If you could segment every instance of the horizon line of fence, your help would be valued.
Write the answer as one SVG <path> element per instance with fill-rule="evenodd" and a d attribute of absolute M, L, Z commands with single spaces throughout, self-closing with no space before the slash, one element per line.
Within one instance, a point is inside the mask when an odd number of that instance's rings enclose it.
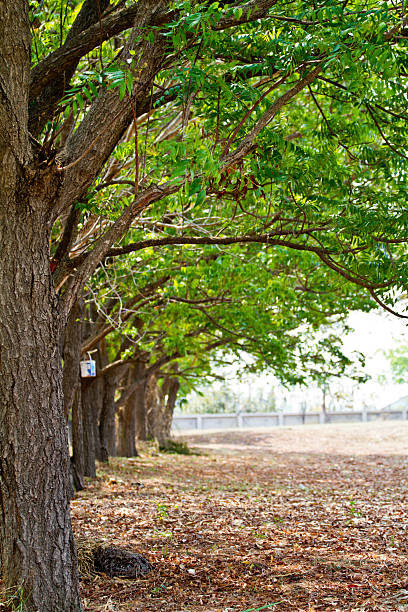
<path fill-rule="evenodd" d="M 190 431 L 259 428 L 313 424 L 365 422 L 384 420 L 408 420 L 408 408 L 398 408 L 390 410 L 378 409 L 363 409 L 356 411 L 316 412 L 299 412 L 247 413 L 243 412 L 233 413 L 223 413 L 213 414 L 209 413 L 197 414 L 177 414 L 173 416 L 172 428 L 173 432 Z"/>

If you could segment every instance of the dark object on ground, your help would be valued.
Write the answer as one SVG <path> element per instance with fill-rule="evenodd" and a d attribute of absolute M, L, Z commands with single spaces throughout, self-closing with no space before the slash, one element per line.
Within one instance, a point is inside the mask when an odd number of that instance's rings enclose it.
<path fill-rule="evenodd" d="M 78 558 L 78 563 L 80 575 L 84 578 L 89 578 L 93 576 L 97 573 L 105 573 L 111 577 L 138 578 L 153 569 L 147 559 L 140 554 L 127 551 L 123 549 L 108 545 L 100 541 L 82 537 L 76 538 Z"/>
<path fill-rule="evenodd" d="M 94 566 L 96 572 L 102 572 L 112 577 L 116 576 L 126 578 L 138 578 L 153 569 L 147 559 L 138 553 L 134 553 L 112 546 L 105 547 L 101 546 L 94 551 Z"/>

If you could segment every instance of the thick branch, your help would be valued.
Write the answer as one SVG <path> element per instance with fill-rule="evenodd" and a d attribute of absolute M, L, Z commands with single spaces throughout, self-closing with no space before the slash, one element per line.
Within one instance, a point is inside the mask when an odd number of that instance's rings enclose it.
<path fill-rule="evenodd" d="M 63 187 L 59 201 L 55 205 L 54 213 L 55 217 L 74 202 L 82 197 L 98 175 L 101 169 L 113 151 L 132 120 L 132 105 L 136 108 L 139 115 L 150 110 L 150 92 L 154 79 L 164 60 L 168 41 L 157 34 L 153 43 L 140 35 L 167 3 L 166 0 L 155 2 L 153 8 L 149 0 L 140 0 L 137 6 L 140 7 L 139 18 L 136 22 L 123 56 L 125 58 L 130 50 L 134 50 L 137 60 L 138 70 L 133 89 L 131 104 L 126 96 L 121 99 L 117 89 L 103 90 L 94 102 L 80 125 L 68 140 L 65 149 L 59 156 L 63 174 Z"/>
<path fill-rule="evenodd" d="M 82 347 L 82 352 L 85 353 L 95 348 L 103 338 L 104 338 L 134 315 L 134 310 L 130 310 L 137 306 L 142 300 L 145 305 L 145 298 L 152 295 L 155 291 L 169 280 L 170 276 L 165 276 L 144 288 L 142 292 L 135 296 L 124 305 L 123 309 L 129 311 L 124 314 L 121 317 L 120 323 L 114 324 L 113 323 L 105 325 L 104 327 L 91 337 L 87 339 L 85 343 Z"/>
<path fill-rule="evenodd" d="M 262 234 L 260 235 L 253 234 L 230 237 L 171 237 L 142 241 L 138 243 L 131 243 L 123 247 L 112 248 L 107 252 L 107 256 L 117 256 L 151 247 L 175 245 L 229 245 L 241 243 L 261 243 L 273 246 L 288 246 L 297 250 L 304 250 L 317 253 L 328 253 L 331 251 L 318 247 L 311 246 L 304 244 L 299 244 L 273 237 L 273 234 Z"/>
<path fill-rule="evenodd" d="M 263 18 L 268 16 L 268 10 L 277 4 L 278 0 L 252 0 L 242 5 L 236 5 L 243 10 L 240 17 L 236 18 L 233 12 L 229 10 L 230 14 L 227 16 L 223 17 L 213 25 L 213 29 L 217 31 L 222 30 L 252 21 Z"/>
<path fill-rule="evenodd" d="M 81 211 L 74 206 L 73 205 L 65 223 L 63 234 L 55 253 L 51 263 L 51 267 L 52 271 L 56 269 L 60 262 L 67 257 L 74 241 L 76 236 L 78 222 L 80 218 Z M 53 278 L 55 285 L 56 279 Z"/>
<path fill-rule="evenodd" d="M 29 80 L 30 52 L 30 36 L 27 12 L 27 3 L 23 0 L 17 0 L 13 2 L 0 2 L 0 202 L 5 189 L 13 189 L 11 183 L 18 179 L 15 164 L 22 165 L 30 161 L 30 147 L 27 126 L 28 105 L 27 92 Z M 15 179 L 11 179 L 15 175 Z"/>
<path fill-rule="evenodd" d="M 91 25 L 89 28 L 73 37 L 68 37 L 64 45 L 53 52 L 38 63 L 33 69 L 31 75 L 30 101 L 36 99 L 48 84 L 52 83 L 55 79 L 59 78 L 65 74 L 67 70 L 75 69 L 80 58 L 103 42 L 126 29 L 132 27 L 140 9 L 138 4 L 130 7 L 126 7 L 109 14 L 101 20 L 100 24 L 97 22 Z"/>
<path fill-rule="evenodd" d="M 75 40 L 85 31 L 99 20 L 99 12 L 103 13 L 109 5 L 109 0 L 85 0 L 85 1 L 67 36 L 65 44 L 59 49 L 42 60 L 31 72 L 31 82 L 29 98 L 30 102 L 29 117 L 29 131 L 36 136 L 41 132 L 47 121 L 53 117 L 57 103 L 64 94 L 74 74 L 81 56 L 74 55 L 70 58 L 66 51 L 69 48 L 75 47 Z M 66 61 L 62 63 L 60 70 L 56 69 L 53 57 L 62 53 L 66 57 Z M 98 23 L 98 40 L 101 41 L 101 30 Z"/>
<path fill-rule="evenodd" d="M 322 69 L 322 61 L 316 67 L 308 72 L 307 75 L 297 81 L 297 83 L 278 98 L 263 114 L 252 129 L 242 141 L 238 147 L 230 154 L 224 157 L 224 166 L 230 166 L 236 163 L 251 151 L 255 140 L 259 134 L 272 120 L 276 115 L 291 99 L 297 95 L 306 87 L 315 80 Z"/>

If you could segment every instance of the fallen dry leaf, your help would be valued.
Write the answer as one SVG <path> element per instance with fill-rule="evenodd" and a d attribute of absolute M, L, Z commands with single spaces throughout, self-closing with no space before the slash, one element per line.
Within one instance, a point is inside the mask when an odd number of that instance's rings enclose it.
<path fill-rule="evenodd" d="M 90 612 L 113 611 L 216 612 L 280 611 L 337 611 L 374 612 L 408 609 L 408 550 L 407 473 L 408 423 L 376 423 L 282 428 L 271 431 L 243 431 L 189 436 L 188 443 L 206 453 L 199 456 L 145 455 L 135 460 L 115 459 L 107 466 L 100 466 L 98 479 L 90 483 L 88 489 L 78 494 L 72 504 L 75 531 L 104 538 L 112 544 L 130 548 L 147 556 L 153 565 L 153 572 L 138 580 L 109 579 L 105 576 L 81 583 L 86 610 Z"/>

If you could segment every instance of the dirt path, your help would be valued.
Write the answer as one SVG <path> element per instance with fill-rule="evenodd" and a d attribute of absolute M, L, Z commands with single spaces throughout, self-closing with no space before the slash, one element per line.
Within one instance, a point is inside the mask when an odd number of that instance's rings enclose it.
<path fill-rule="evenodd" d="M 224 449 L 241 452 L 243 450 L 250 453 L 267 450 L 274 453 L 300 452 L 305 453 L 320 453 L 324 452 L 342 455 L 349 454 L 360 456 L 379 453 L 383 455 L 408 454 L 408 423 L 399 421 L 377 421 L 366 423 L 350 423 L 331 425 L 314 425 L 272 428 L 268 430 L 262 429 L 253 429 L 205 433 L 199 432 L 179 437 L 201 448 L 217 450 Z"/>
<path fill-rule="evenodd" d="M 191 435 L 187 441 L 205 454 L 192 456 L 148 455 L 132 460 L 115 460 L 114 465 L 101 469 L 98 480 L 73 501 L 75 530 L 143 552 L 153 563 L 155 571 L 139 581 L 116 580 L 100 577 L 82 583 L 88 611 L 171 611 L 246 612 L 250 610 L 305 611 L 365 611 L 408 610 L 408 534 L 407 481 L 408 423 L 378 423 L 295 427 L 263 431 L 229 432 Z"/>

